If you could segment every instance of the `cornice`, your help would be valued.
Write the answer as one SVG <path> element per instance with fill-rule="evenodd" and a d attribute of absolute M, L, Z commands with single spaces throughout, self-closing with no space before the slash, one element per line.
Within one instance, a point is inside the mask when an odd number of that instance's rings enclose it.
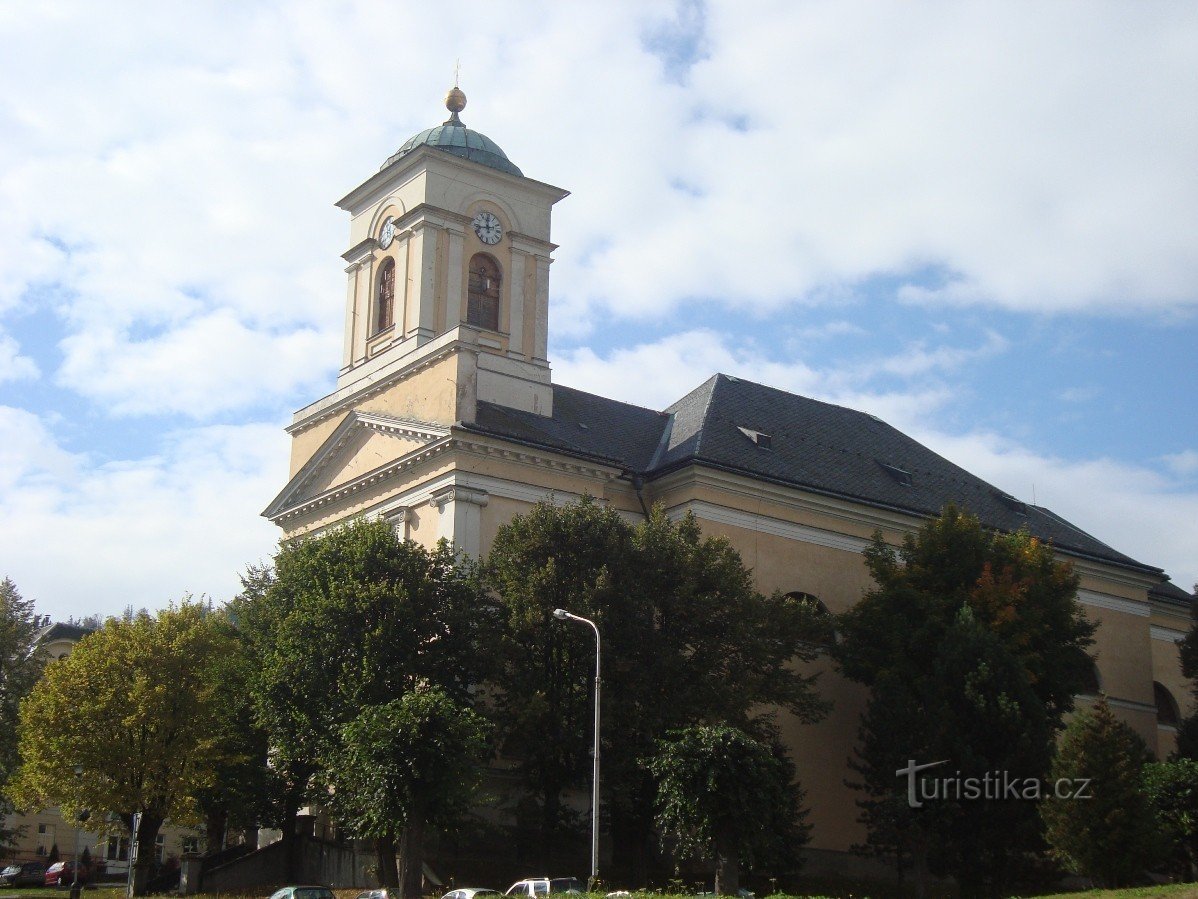
<path fill-rule="evenodd" d="M 1137 601 L 1085 589 L 1079 589 L 1077 593 L 1078 601 L 1085 605 L 1116 611 L 1141 617 L 1148 617 L 1151 613 L 1151 609 L 1147 601 Z"/>
<path fill-rule="evenodd" d="M 475 439 L 462 437 L 454 430 L 450 436 L 446 436 L 399 459 L 384 465 L 300 503 L 283 509 L 269 518 L 279 525 L 296 520 L 332 503 L 336 503 L 411 470 L 435 458 L 439 458 L 452 451 L 470 455 L 488 456 L 537 467 L 538 469 L 585 476 L 605 482 L 619 477 L 619 469 L 587 465 L 572 459 L 506 447 Z M 509 492 L 490 491 L 489 487 L 476 476 L 469 481 L 462 481 L 463 485 L 503 495 Z"/>
<path fill-rule="evenodd" d="M 294 506 L 286 508 L 271 517 L 272 521 L 279 525 L 309 514 L 320 508 L 339 501 L 358 493 L 364 489 L 381 483 L 443 454 L 450 449 L 452 441 L 448 436 L 436 442 L 430 444 L 347 482 L 325 491 L 320 494 Z"/>
<path fill-rule="evenodd" d="M 870 541 L 761 514 L 741 511 L 700 500 L 690 500 L 667 509 L 667 513 L 671 519 L 677 520 L 690 511 L 698 518 L 718 523 L 727 524 L 757 532 L 766 533 L 797 541 L 860 554 L 870 545 Z"/>
<path fill-rule="evenodd" d="M 1150 635 L 1152 639 L 1173 643 L 1177 643 L 1183 640 L 1186 636 L 1186 632 L 1170 628 L 1163 627 L 1155 625 L 1150 625 Z"/>

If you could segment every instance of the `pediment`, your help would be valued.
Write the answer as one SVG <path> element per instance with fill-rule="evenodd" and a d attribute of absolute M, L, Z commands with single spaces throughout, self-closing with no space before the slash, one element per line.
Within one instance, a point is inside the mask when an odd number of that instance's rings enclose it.
<path fill-rule="evenodd" d="M 262 514 L 273 519 L 290 510 L 415 453 L 448 436 L 449 428 L 425 422 L 374 413 L 355 411 L 350 413 L 300 469 Z"/>

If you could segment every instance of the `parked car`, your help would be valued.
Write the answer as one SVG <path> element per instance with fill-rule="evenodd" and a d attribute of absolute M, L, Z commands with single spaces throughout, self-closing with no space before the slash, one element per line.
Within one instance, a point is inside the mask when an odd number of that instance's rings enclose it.
<path fill-rule="evenodd" d="M 325 886 L 317 885 L 295 885 L 283 887 L 272 894 L 268 899 L 336 899 L 331 889 Z"/>
<path fill-rule="evenodd" d="M 387 888 L 380 888 L 363 891 L 358 894 L 354 899 L 396 899 L 396 894 Z"/>
<path fill-rule="evenodd" d="M 74 863 L 70 861 L 58 861 L 45 870 L 43 883 L 47 886 L 66 886 L 72 884 L 75 879 Z M 79 870 L 79 883 L 88 883 L 92 873 L 90 866 L 82 865 Z"/>
<path fill-rule="evenodd" d="M 584 885 L 579 879 L 571 877 L 563 878 L 555 878 L 541 877 L 539 878 L 527 878 L 514 884 L 506 891 L 505 895 L 535 897 L 553 894 L 582 894 Z"/>
<path fill-rule="evenodd" d="M 19 864 L 10 865 L 0 872 L 0 884 L 7 886 L 42 886 L 45 881 L 46 865 L 41 862 L 27 862 Z"/>
<path fill-rule="evenodd" d="M 495 890 L 487 888 L 469 887 L 458 888 L 445 894 L 441 899 L 488 899 L 488 897 L 498 897 L 500 894 Z"/>

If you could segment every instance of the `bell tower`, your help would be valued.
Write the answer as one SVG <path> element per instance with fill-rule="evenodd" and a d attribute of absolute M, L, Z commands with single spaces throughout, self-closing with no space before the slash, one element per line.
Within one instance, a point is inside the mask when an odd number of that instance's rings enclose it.
<path fill-rule="evenodd" d="M 549 266 L 555 245 L 550 240 L 551 210 L 569 192 L 526 177 L 495 142 L 464 125 L 460 116 L 466 105 L 466 96 L 456 85 L 445 98 L 449 119 L 410 138 L 369 178 L 336 203 L 351 215 L 349 248 L 343 255 L 348 279 L 342 362 L 334 396 L 374 390 L 381 381 L 391 382 L 453 357 L 453 385 L 452 403 L 439 394 L 421 403 L 420 387 L 414 382 L 400 410 L 410 418 L 447 424 L 473 420 L 475 403 L 482 400 L 544 415 L 552 415 L 552 393 L 547 355 Z"/>

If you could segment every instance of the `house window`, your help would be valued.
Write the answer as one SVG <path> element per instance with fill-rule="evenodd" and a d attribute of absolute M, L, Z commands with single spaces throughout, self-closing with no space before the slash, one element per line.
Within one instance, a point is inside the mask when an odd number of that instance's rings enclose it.
<path fill-rule="evenodd" d="M 106 859 L 110 861 L 128 861 L 129 845 L 128 837 L 109 836 L 107 842 Z"/>
<path fill-rule="evenodd" d="M 394 323 L 395 279 L 395 264 L 394 259 L 388 258 L 383 262 L 379 272 L 376 298 L 375 333 L 380 332 L 392 327 Z"/>
<path fill-rule="evenodd" d="M 38 856 L 49 856 L 52 852 L 55 845 L 55 826 L 51 824 L 39 824 L 37 828 L 37 839 L 35 853 Z"/>
<path fill-rule="evenodd" d="M 182 840 L 182 849 L 183 853 L 198 853 L 199 849 L 199 838 L 192 836 L 190 837 L 184 837 Z"/>
<path fill-rule="evenodd" d="M 165 859 L 165 837 L 163 834 L 159 834 L 155 840 L 155 860 L 161 865 Z"/>
<path fill-rule="evenodd" d="M 472 325 L 495 331 L 499 330 L 499 316 L 501 275 L 498 263 L 488 255 L 479 253 L 473 256 L 470 262 L 467 311 L 467 322 Z"/>
<path fill-rule="evenodd" d="M 1179 725 L 1180 715 L 1178 705 L 1169 690 L 1158 682 L 1153 682 L 1154 698 L 1157 711 L 1158 725 L 1163 725 L 1175 727 Z"/>

